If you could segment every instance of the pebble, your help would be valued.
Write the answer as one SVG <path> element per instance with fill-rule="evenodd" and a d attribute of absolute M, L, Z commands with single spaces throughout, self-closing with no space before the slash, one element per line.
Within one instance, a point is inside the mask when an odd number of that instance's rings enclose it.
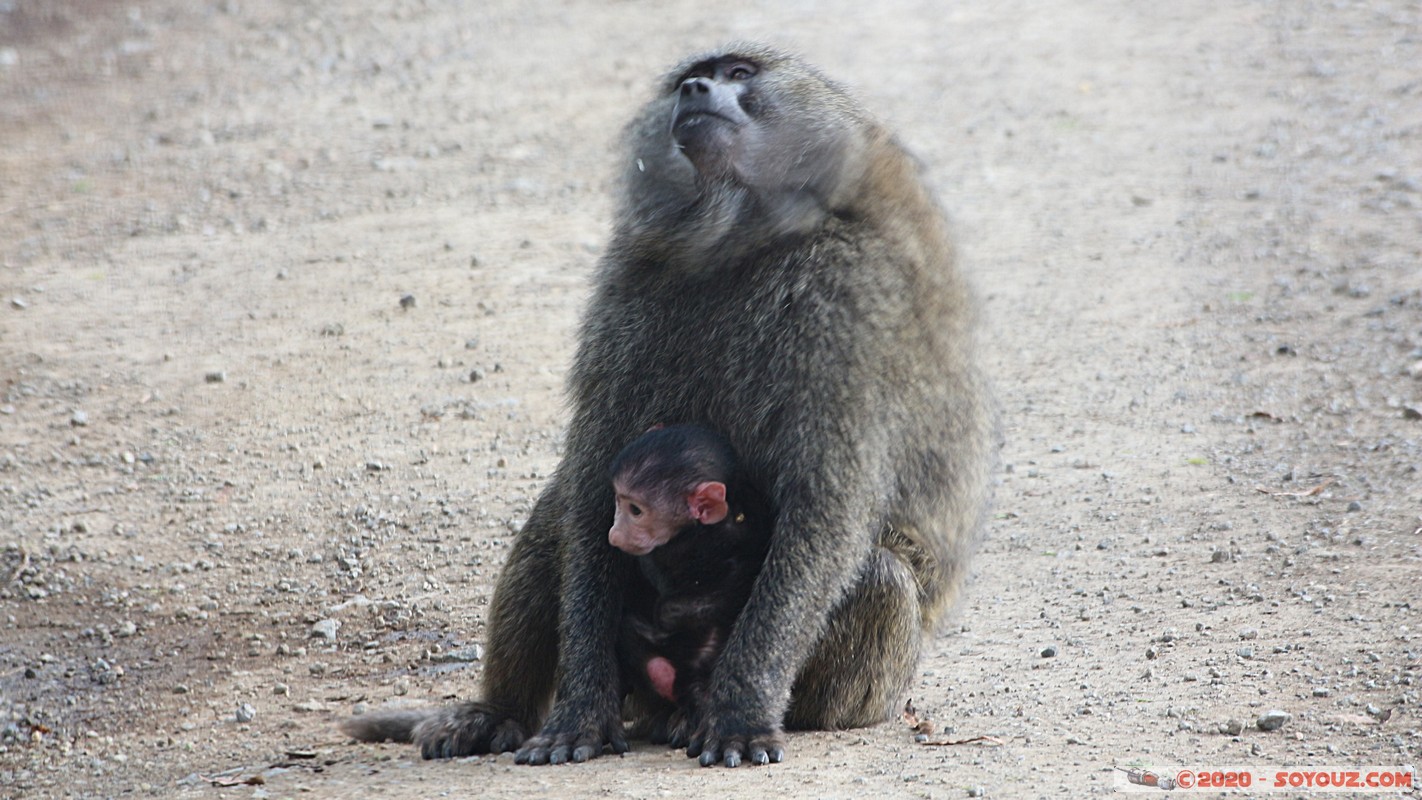
<path fill-rule="evenodd" d="M 88 425 L 88 418 L 87 413 L 81 410 L 75 410 L 70 417 L 70 425 L 76 427 L 83 427 Z"/>
<path fill-rule="evenodd" d="M 468 663 L 482 660 L 483 650 L 482 645 L 475 644 L 469 647 L 441 652 L 432 655 L 430 660 L 438 663 Z"/>
<path fill-rule="evenodd" d="M 411 294 L 405 294 L 399 299 L 399 304 L 402 309 L 410 309 L 416 307 L 416 298 Z"/>
<path fill-rule="evenodd" d="M 1221 733 L 1232 736 L 1238 736 L 1244 731 L 1245 724 L 1242 720 L 1231 718 L 1220 727 Z"/>
<path fill-rule="evenodd" d="M 205 383 L 222 383 L 226 381 L 226 373 L 222 370 L 207 371 L 204 376 Z"/>
<path fill-rule="evenodd" d="M 1258 728 L 1263 731 L 1270 731 L 1277 730 L 1292 720 L 1292 715 L 1287 712 L 1280 710 L 1270 710 L 1259 716 L 1256 722 Z"/>
<path fill-rule="evenodd" d="M 256 711 L 255 707 L 248 703 L 242 703 L 236 708 L 235 718 L 238 723 L 249 723 L 256 717 Z"/>
<path fill-rule="evenodd" d="M 1057 649 L 1055 645 L 1050 645 L 1040 650 L 1040 656 L 1043 658 L 1051 658 L 1057 656 Z"/>
<path fill-rule="evenodd" d="M 982 797 L 986 796 L 986 791 L 985 787 L 979 786 L 974 786 L 967 789 L 967 797 Z"/>

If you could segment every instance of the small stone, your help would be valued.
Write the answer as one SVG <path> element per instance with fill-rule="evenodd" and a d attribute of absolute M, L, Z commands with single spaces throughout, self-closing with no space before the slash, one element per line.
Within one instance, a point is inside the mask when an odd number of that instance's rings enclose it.
<path fill-rule="evenodd" d="M 1256 628 L 1244 628 L 1239 631 L 1238 634 L 1239 639 L 1244 640 L 1253 640 L 1258 638 L 1259 633 Z"/>
<path fill-rule="evenodd" d="M 986 797 L 986 791 L 985 787 L 979 786 L 974 786 L 967 789 L 967 797 Z"/>
<path fill-rule="evenodd" d="M 1057 656 L 1057 649 L 1055 645 L 1050 645 L 1040 650 L 1040 656 L 1043 658 L 1051 658 Z"/>
<path fill-rule="evenodd" d="M 416 307 L 416 298 L 411 294 L 405 294 L 400 298 L 399 303 L 400 307 L 407 310 Z"/>
<path fill-rule="evenodd" d="M 1347 512 L 1358 512 L 1362 510 L 1362 504 L 1358 501 L 1355 500 L 1350 502 L 1347 507 Z"/>
<path fill-rule="evenodd" d="M 207 371 L 204 376 L 205 383 L 222 383 L 226 381 L 226 373 L 222 370 Z"/>
<path fill-rule="evenodd" d="M 1280 710 L 1270 710 L 1259 716 L 1256 722 L 1258 728 L 1263 731 L 1270 731 L 1277 730 L 1292 720 L 1292 715 L 1287 712 Z"/>
<path fill-rule="evenodd" d="M 325 704 L 317 700 L 310 700 L 299 703 L 292 706 L 293 710 L 299 713 L 315 713 L 322 712 L 326 710 Z"/>
<path fill-rule="evenodd" d="M 312 676 L 317 677 L 323 676 L 326 672 L 328 668 L 327 664 L 323 662 L 316 662 L 308 665 L 308 671 Z"/>
<path fill-rule="evenodd" d="M 12 307 L 17 310 L 23 310 L 28 308 L 28 303 L 23 297 L 13 297 L 10 302 Z"/>
<path fill-rule="evenodd" d="M 81 410 L 75 410 L 70 417 L 70 425 L 76 427 L 83 427 L 88 425 L 88 418 L 87 413 Z"/>
<path fill-rule="evenodd" d="M 1236 654 L 1237 656 L 1244 659 L 1249 659 L 1254 657 L 1254 651 L 1252 647 L 1244 646 L 1236 649 Z"/>
<path fill-rule="evenodd" d="M 256 711 L 255 707 L 248 703 L 241 703 L 236 710 L 235 718 L 238 723 L 249 723 L 256 717 Z"/>
<path fill-rule="evenodd" d="M 1244 731 L 1245 724 L 1242 720 L 1231 718 L 1220 727 L 1221 733 L 1232 736 L 1238 736 Z"/>
<path fill-rule="evenodd" d="M 273 694 L 279 696 L 290 696 L 290 688 L 287 684 L 281 683 L 276 683 L 273 687 Z"/>
<path fill-rule="evenodd" d="M 341 621 L 332 619 L 324 619 L 317 622 L 312 625 L 309 633 L 309 638 L 320 638 L 330 640 L 336 639 L 337 632 L 341 626 Z"/>
<path fill-rule="evenodd" d="M 1331 690 L 1327 687 L 1315 687 L 1312 691 L 1312 696 L 1318 698 L 1325 698 L 1331 696 Z"/>

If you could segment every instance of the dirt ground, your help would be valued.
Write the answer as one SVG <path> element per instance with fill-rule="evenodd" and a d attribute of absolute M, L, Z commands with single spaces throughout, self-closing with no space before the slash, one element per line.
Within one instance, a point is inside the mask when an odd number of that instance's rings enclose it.
<path fill-rule="evenodd" d="M 1066 797 L 1114 793 L 1118 767 L 1413 765 L 1421 748 L 1422 618 L 1422 6 L 1414 2 L 1056 0 L 1052 2 L 614 3 L 3 0 L 0 13 L 0 797 L 379 797 Z M 609 230 L 613 141 L 657 73 L 687 53 L 745 37 L 796 48 L 846 84 L 920 155 L 959 232 L 965 265 L 981 292 L 1006 435 L 995 516 L 957 615 L 929 645 L 912 703 L 939 727 L 932 740 L 993 739 L 954 746 L 919 745 L 901 721 L 855 731 L 792 735 L 785 765 L 710 770 L 656 746 L 574 767 L 516 768 L 509 756 L 430 764 L 405 745 L 353 746 L 332 725 L 359 706 L 426 705 L 475 694 L 487 596 L 516 529 L 558 458 L 566 411 L 560 391 L 588 278 Z M 1257 718 L 1276 709 L 1290 716 L 1279 730 L 1259 730 Z"/>

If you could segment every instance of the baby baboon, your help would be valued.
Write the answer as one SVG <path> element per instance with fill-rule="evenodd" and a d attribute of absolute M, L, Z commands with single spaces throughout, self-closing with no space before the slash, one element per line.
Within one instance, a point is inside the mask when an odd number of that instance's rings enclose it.
<path fill-rule="evenodd" d="M 995 434 L 987 387 L 974 355 L 973 301 L 955 260 L 947 226 L 911 155 L 844 91 L 797 57 L 750 44 L 690 59 L 668 74 L 626 133 L 625 167 L 613 237 L 599 267 L 568 384 L 573 409 L 563 458 L 516 540 L 491 601 L 482 700 L 420 714 L 369 715 L 347 721 L 346 730 L 358 738 L 414 739 L 428 758 L 515 749 L 520 764 L 560 763 L 627 751 L 616 647 L 626 588 L 636 569 L 634 559 L 606 544 L 614 501 L 605 476 L 606 456 L 661 419 L 696 422 L 727 434 L 751 483 L 763 489 L 774 516 L 766 561 L 717 661 L 687 751 L 703 764 L 780 761 L 783 728 L 849 728 L 887 720 L 913 677 L 921 643 L 951 605 L 984 519 Z"/>
<path fill-rule="evenodd" d="M 689 727 L 705 703 L 711 672 L 734 622 L 748 598 L 769 546 L 770 512 L 759 493 L 741 477 L 737 457 L 726 438 L 698 425 L 658 427 L 641 435 L 618 454 L 610 470 L 617 504 L 608 540 L 615 547 L 635 556 L 646 587 L 628 589 L 618 650 L 629 689 L 645 692 L 641 702 L 658 715 L 649 726 L 652 740 L 684 747 L 693 732 Z"/>

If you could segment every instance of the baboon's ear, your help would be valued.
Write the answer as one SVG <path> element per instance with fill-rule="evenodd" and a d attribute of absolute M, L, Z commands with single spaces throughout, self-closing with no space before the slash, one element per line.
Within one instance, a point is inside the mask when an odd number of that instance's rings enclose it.
<path fill-rule="evenodd" d="M 728 513 L 728 506 L 726 496 L 726 484 L 719 482 L 709 481 L 698 484 L 688 495 L 688 506 L 691 516 L 703 524 L 712 524 L 720 522 L 725 519 Z"/>

